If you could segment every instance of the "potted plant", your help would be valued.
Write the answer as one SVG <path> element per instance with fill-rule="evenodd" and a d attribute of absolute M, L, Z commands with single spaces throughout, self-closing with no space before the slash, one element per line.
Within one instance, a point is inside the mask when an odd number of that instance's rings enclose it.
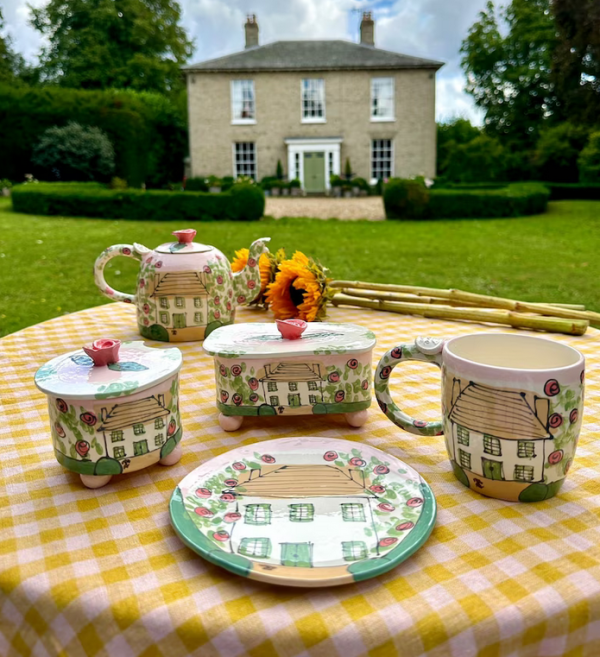
<path fill-rule="evenodd" d="M 330 184 L 331 192 L 334 197 L 341 197 L 342 192 L 342 188 L 343 182 L 340 176 L 333 174 L 330 179 Z"/>
<path fill-rule="evenodd" d="M 222 188 L 222 183 L 221 179 L 211 174 L 206 180 L 208 188 L 208 193 L 220 193 Z"/>
<path fill-rule="evenodd" d="M 290 192 L 292 196 L 300 196 L 301 194 L 301 184 L 300 180 L 296 178 L 289 182 Z"/>
<path fill-rule="evenodd" d="M 345 179 L 349 182 L 352 178 L 354 174 L 352 173 L 352 169 L 349 158 L 346 158 L 344 173 Z"/>
<path fill-rule="evenodd" d="M 12 185 L 11 181 L 5 178 L 0 180 L 0 188 L 2 195 L 7 197 L 10 196 L 11 192 Z"/>
<path fill-rule="evenodd" d="M 357 177 L 352 181 L 353 187 L 353 191 L 356 196 L 367 196 L 368 194 L 369 186 L 367 182 L 364 178 Z"/>
<path fill-rule="evenodd" d="M 288 183 L 284 181 L 280 181 L 281 194 L 284 196 L 288 196 L 290 194 L 290 190 L 289 183 Z"/>
<path fill-rule="evenodd" d="M 345 184 L 342 187 L 343 197 L 346 198 L 350 198 L 353 196 L 352 187 L 351 185 Z"/>
<path fill-rule="evenodd" d="M 275 197 L 280 195 L 281 188 L 279 180 L 274 180 L 272 181 L 271 182 L 271 195 Z"/>
<path fill-rule="evenodd" d="M 280 159 L 278 159 L 276 169 L 276 178 L 279 180 L 283 180 L 284 174 L 282 164 Z"/>

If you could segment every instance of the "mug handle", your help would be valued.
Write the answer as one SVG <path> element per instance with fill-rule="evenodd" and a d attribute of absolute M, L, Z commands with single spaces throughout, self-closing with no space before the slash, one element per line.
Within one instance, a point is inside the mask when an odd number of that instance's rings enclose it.
<path fill-rule="evenodd" d="M 429 422 L 412 418 L 400 409 L 392 399 L 389 390 L 389 378 L 392 371 L 400 362 L 411 361 L 417 361 L 433 363 L 439 367 L 442 367 L 444 341 L 440 339 L 421 337 L 412 342 L 399 345 L 386 352 L 379 362 L 376 370 L 374 384 L 377 401 L 384 414 L 399 427 L 413 434 L 429 436 L 443 434 L 443 426 L 442 421 Z"/>
<path fill-rule="evenodd" d="M 134 245 L 124 244 L 119 244 L 107 248 L 97 258 L 94 265 L 94 274 L 95 282 L 101 293 L 108 298 L 114 301 L 121 301 L 127 303 L 135 303 L 136 299 L 136 295 L 121 292 L 116 290 L 107 284 L 104 277 L 104 268 L 110 259 L 119 256 L 125 256 L 136 260 L 141 261 L 142 255 L 138 253 Z"/>

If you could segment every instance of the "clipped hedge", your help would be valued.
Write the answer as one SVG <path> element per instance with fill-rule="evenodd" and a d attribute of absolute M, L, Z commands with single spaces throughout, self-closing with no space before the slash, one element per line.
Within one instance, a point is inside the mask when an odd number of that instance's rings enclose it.
<path fill-rule="evenodd" d="M 384 202 L 387 219 L 433 219 L 486 218 L 509 217 L 545 213 L 551 192 L 541 183 L 517 183 L 498 188 L 485 189 L 480 187 L 470 188 L 445 188 L 427 190 L 423 184 L 417 195 L 414 189 L 415 184 L 421 184 L 414 180 L 406 181 L 392 178 L 384 188 Z M 406 203 L 409 196 L 410 202 Z"/>
<path fill-rule="evenodd" d="M 15 186 L 11 192 L 14 211 L 30 214 L 93 217 L 105 219 L 174 220 L 232 220 L 248 221 L 260 219 L 264 213 L 265 199 L 263 191 L 257 185 L 236 184 L 229 191 L 216 194 L 197 192 L 176 192 L 157 190 L 144 191 L 135 189 L 113 190 L 97 183 L 40 183 Z"/>

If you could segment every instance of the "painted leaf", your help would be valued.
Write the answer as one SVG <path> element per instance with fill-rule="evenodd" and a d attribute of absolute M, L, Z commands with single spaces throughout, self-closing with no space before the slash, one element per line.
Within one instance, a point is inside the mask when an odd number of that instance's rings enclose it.
<path fill-rule="evenodd" d="M 141 371 L 148 370 L 148 367 L 136 362 L 130 361 L 132 362 L 125 361 L 121 361 L 123 362 L 112 363 L 108 365 L 108 369 L 115 371 Z"/>
<path fill-rule="evenodd" d="M 88 366 L 93 365 L 93 360 L 88 356 L 84 354 L 77 354 L 79 355 L 72 356 L 71 359 L 75 364 L 82 366 Z"/>

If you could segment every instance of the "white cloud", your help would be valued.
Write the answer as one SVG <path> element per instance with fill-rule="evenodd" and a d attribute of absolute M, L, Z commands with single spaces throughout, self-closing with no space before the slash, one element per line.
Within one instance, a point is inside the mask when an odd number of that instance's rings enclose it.
<path fill-rule="evenodd" d="M 460 67 L 460 45 L 469 28 L 485 5 L 485 0 L 329 0 L 219 0 L 180 0 L 183 12 L 183 25 L 195 42 L 194 62 L 216 57 L 243 49 L 245 15 L 255 12 L 260 29 L 260 42 L 265 43 L 283 39 L 336 38 L 357 40 L 360 10 L 372 9 L 376 22 L 375 45 L 386 49 L 443 61 L 447 63 L 438 73 L 438 118 L 447 118 L 458 115 L 480 122 L 481 114 L 474 106 L 471 98 L 463 92 L 464 80 Z M 13 37 L 15 48 L 33 62 L 42 42 L 40 36 L 28 25 L 29 13 L 26 0 L 3 0 L 3 10 L 8 32 Z M 41 5 L 45 0 L 33 0 L 32 4 Z"/>

